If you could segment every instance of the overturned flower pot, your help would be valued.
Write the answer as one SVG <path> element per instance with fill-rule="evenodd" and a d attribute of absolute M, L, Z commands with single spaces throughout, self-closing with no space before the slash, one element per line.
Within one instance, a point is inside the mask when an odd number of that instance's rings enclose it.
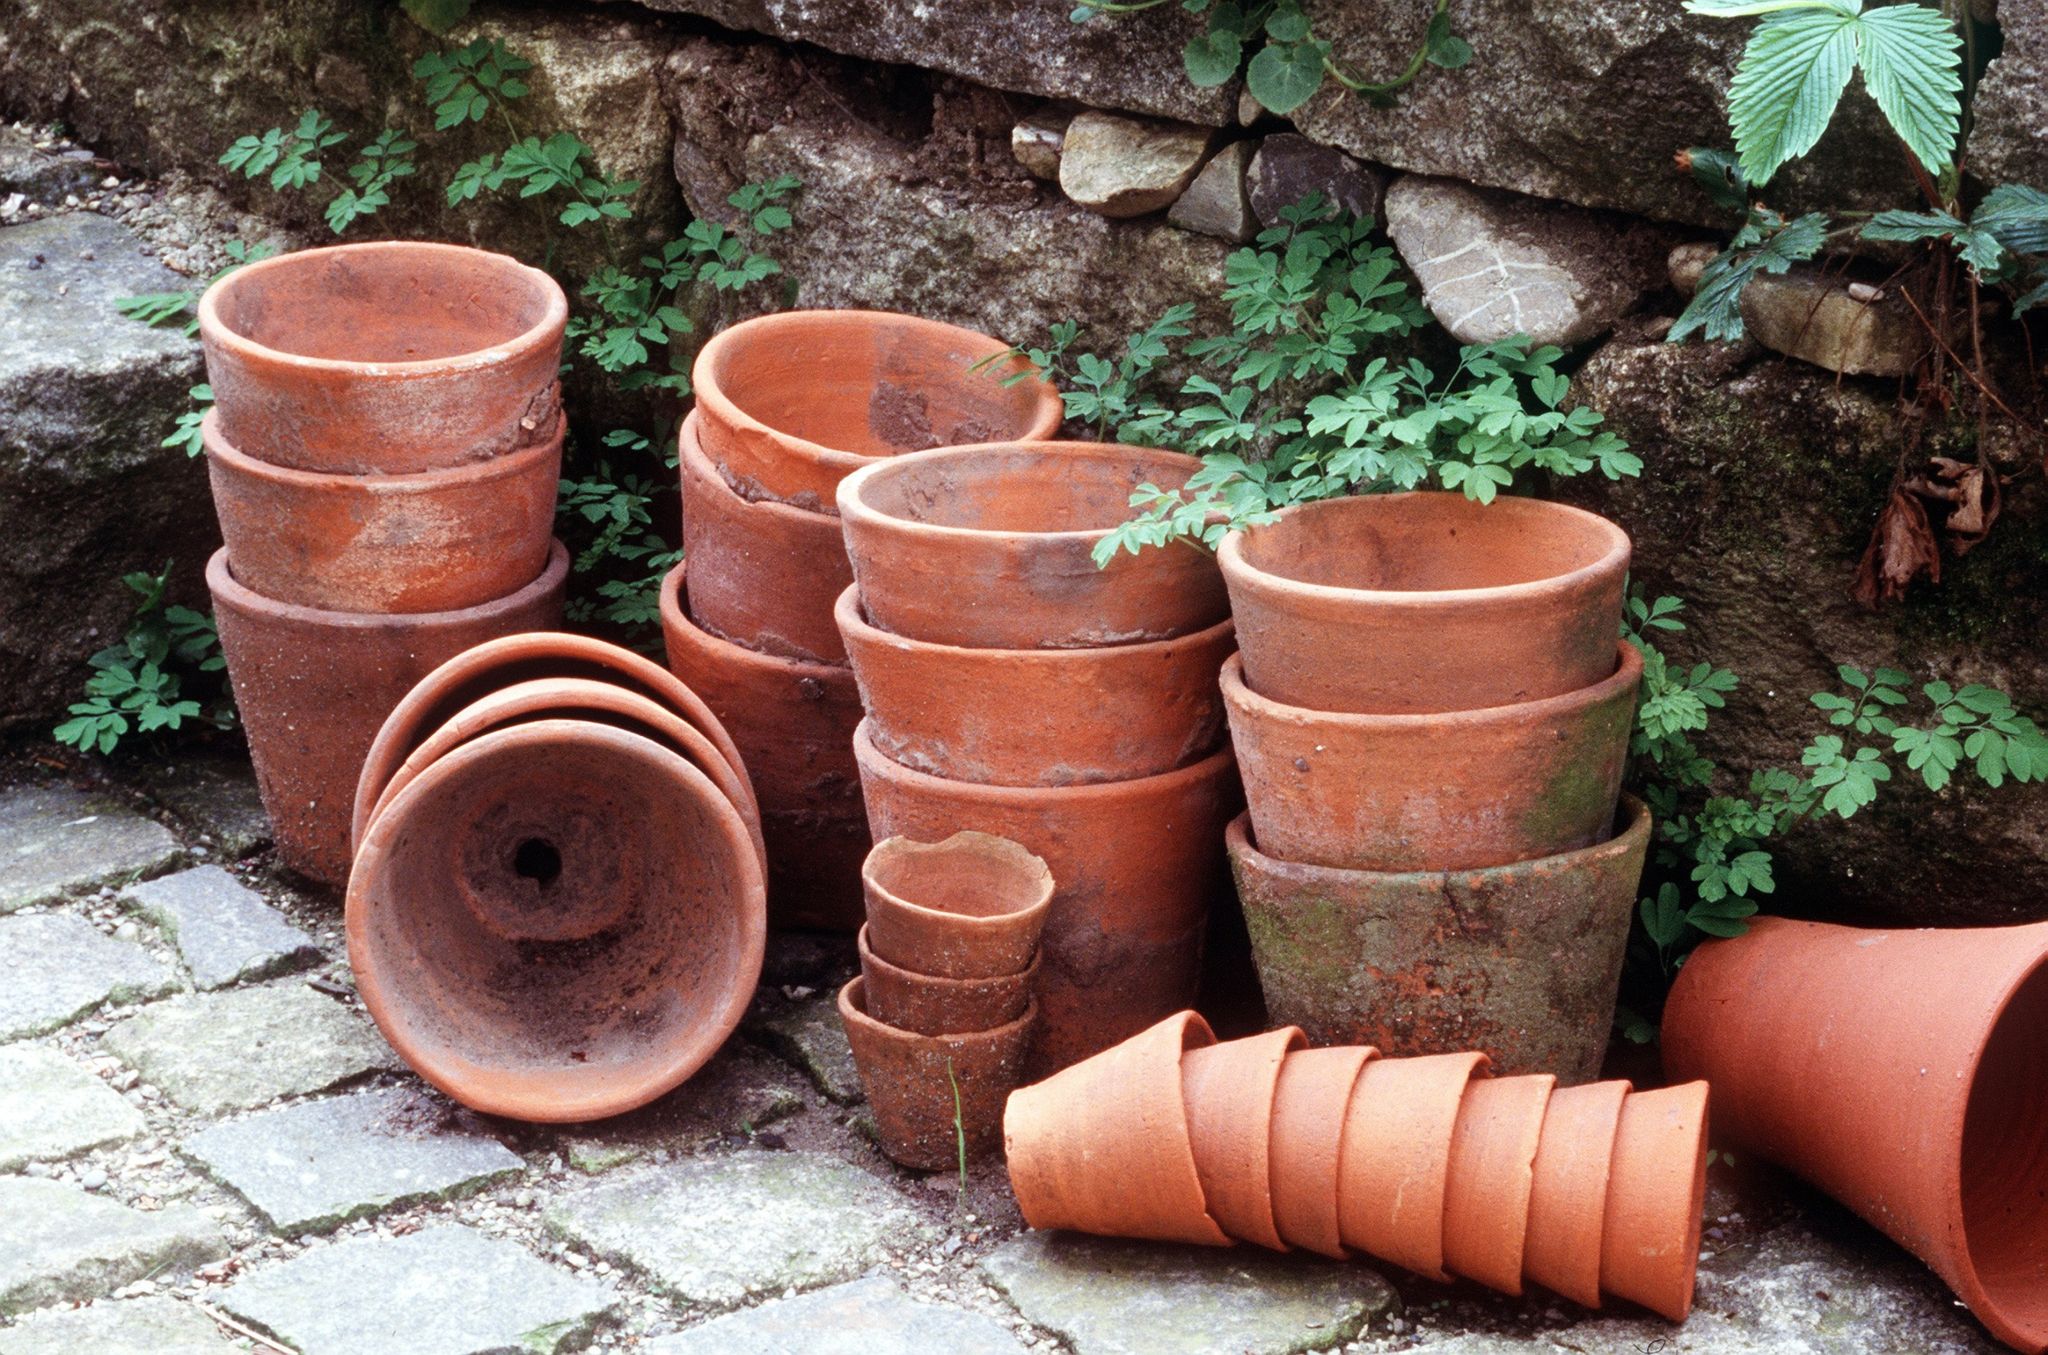
<path fill-rule="evenodd" d="M 1350 1256 L 1341 1239 L 1338 1205 L 1341 1145 L 1348 1104 L 1361 1072 L 1379 1052 L 1369 1047 L 1352 1045 L 1290 1051 L 1284 1058 L 1276 1082 L 1269 1137 L 1272 1204 L 1277 1232 L 1286 1247 L 1306 1249 L 1337 1260 Z"/>
<path fill-rule="evenodd" d="M 1190 1129 L 1190 1142 L 1209 1215 L 1231 1236 L 1276 1249 L 1286 1249 L 1275 1219 L 1272 1138 L 1277 1085 L 1283 1063 L 1290 1053 L 1306 1048 L 1301 1030 L 1285 1027 L 1254 1037 L 1187 1050 L 1181 1059 L 1182 1093 Z"/>
<path fill-rule="evenodd" d="M 892 836 L 878 842 L 862 866 L 868 936 L 885 961 L 929 975 L 955 979 L 988 979 L 1014 975 L 1035 964 L 1056 884 L 1045 861 L 1013 841 L 983 832 L 960 831 L 933 843 Z"/>
<path fill-rule="evenodd" d="M 896 1162 L 918 1169 L 939 1169 L 988 1156 L 998 1142 L 1005 1100 L 1021 1081 L 1036 1007 L 1028 1006 L 1016 1019 L 992 1029 L 936 1035 L 917 1034 L 883 1023 L 867 1013 L 863 978 L 854 978 L 839 992 L 838 1005 L 853 1057 L 874 1116 L 883 1151 Z"/>

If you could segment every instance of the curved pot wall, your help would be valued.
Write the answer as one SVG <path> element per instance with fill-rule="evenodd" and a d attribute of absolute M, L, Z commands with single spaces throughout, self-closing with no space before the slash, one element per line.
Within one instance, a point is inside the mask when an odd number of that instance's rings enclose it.
<path fill-rule="evenodd" d="M 883 1023 L 867 1013 L 863 979 L 855 978 L 839 992 L 838 1007 L 885 1154 L 905 1166 L 929 1170 L 955 1167 L 963 1150 L 970 1161 L 985 1157 L 996 1147 L 1006 1100 L 1021 1080 L 1035 1010 L 1028 1006 L 1019 1017 L 991 1030 L 931 1036 L 907 1032 Z"/>
<path fill-rule="evenodd" d="M 881 958 L 924 974 L 953 979 L 982 979 L 1014 975 L 1035 963 L 1056 884 L 1045 862 L 1015 842 L 984 833 L 963 830 L 931 844 L 893 836 L 878 842 L 864 864 L 862 874 L 868 923 L 863 935 L 872 939 Z"/>
<path fill-rule="evenodd" d="M 879 960 L 869 945 L 869 928 L 863 927 L 857 941 L 867 1010 L 880 1023 L 909 1034 L 938 1036 L 987 1031 L 1017 1020 L 1026 1011 L 1037 972 L 1036 960 L 1019 973 L 988 978 L 965 979 L 939 978 Z"/>

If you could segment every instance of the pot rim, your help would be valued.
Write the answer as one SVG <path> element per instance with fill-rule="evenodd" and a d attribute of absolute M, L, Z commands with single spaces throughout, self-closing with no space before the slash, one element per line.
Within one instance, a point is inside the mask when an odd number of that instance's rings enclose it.
<path fill-rule="evenodd" d="M 1254 692 L 1244 680 L 1241 650 L 1230 655 L 1220 669 L 1219 680 L 1227 707 L 1266 721 L 1319 727 L 1352 733 L 1461 732 L 1520 722 L 1536 723 L 1554 717 L 1565 717 L 1599 706 L 1640 685 L 1644 668 L 1641 653 L 1627 640 L 1617 640 L 1618 664 L 1614 673 L 1596 683 L 1555 696 L 1497 706 L 1429 713 L 1370 713 L 1330 712 L 1284 704 Z"/>
<path fill-rule="evenodd" d="M 862 963 L 903 978 L 913 984 L 949 994 L 1035 978 L 1040 968 L 1042 950 L 1034 950 L 1031 962 L 1026 968 L 1015 973 L 978 978 L 950 978 L 913 971 L 887 961 L 875 954 L 868 941 L 869 925 L 865 921 L 856 934 L 857 952 Z"/>
<path fill-rule="evenodd" d="M 1108 800 L 1140 798 L 1208 780 L 1225 767 L 1235 768 L 1235 754 L 1227 738 L 1214 753 L 1182 767 L 1151 776 L 1117 781 L 1085 783 L 1051 787 L 1018 787 L 952 780 L 907 767 L 882 753 L 873 741 L 870 718 L 864 717 L 855 728 L 853 743 L 857 762 L 886 764 L 880 774 L 917 785 L 941 788 L 938 793 L 955 800 L 1028 805 L 1051 802 L 1073 807 Z"/>
<path fill-rule="evenodd" d="M 665 576 L 660 593 L 660 611 L 665 635 L 679 631 L 690 637 L 690 644 L 717 655 L 718 661 L 732 667 L 799 680 L 810 679 L 830 688 L 854 685 L 855 679 L 849 665 L 789 658 L 766 653 L 717 636 L 694 621 L 685 605 L 687 556 Z"/>
<path fill-rule="evenodd" d="M 710 481 L 710 491 L 737 507 L 731 510 L 740 514 L 753 514 L 761 518 L 785 521 L 795 526 L 821 530 L 821 523 L 831 524 L 835 539 L 839 534 L 838 520 L 833 514 L 807 509 L 795 504 L 772 499 L 753 499 L 736 491 L 703 448 L 698 413 L 694 407 L 685 418 L 677 433 L 679 465 L 684 482 L 694 477 Z"/>
<path fill-rule="evenodd" d="M 435 612 L 397 613 L 344 612 L 276 601 L 258 593 L 233 578 L 225 546 L 218 548 L 209 560 L 205 574 L 207 584 L 217 599 L 273 622 L 283 621 L 340 630 L 421 628 L 462 623 L 530 605 L 533 600 L 559 588 L 568 574 L 569 556 L 560 539 L 552 539 L 547 565 L 535 580 L 515 592 L 466 608 Z"/>
<path fill-rule="evenodd" d="M 202 439 L 209 462 L 217 462 L 232 473 L 309 493 L 352 491 L 377 496 L 472 491 L 499 479 L 519 477 L 533 469 L 536 463 L 560 454 L 566 434 L 566 416 L 559 417 L 553 437 L 484 460 L 404 473 L 373 472 L 360 474 L 312 471 L 263 460 L 239 449 L 221 433 L 218 406 L 208 408 L 201 421 Z"/>
<path fill-rule="evenodd" d="M 937 660 L 990 663 L 1023 660 L 1038 666 L 1087 668 L 1127 656 L 1137 664 L 1179 651 L 1201 651 L 1234 636 L 1235 620 L 1228 616 L 1209 628 L 1161 639 L 1111 645 L 1046 649 L 1003 649 L 955 645 L 914 638 L 882 629 L 866 617 L 857 582 L 842 590 L 834 605 L 834 617 L 851 650 L 854 643 L 925 654 Z"/>
<path fill-rule="evenodd" d="M 936 842 L 923 842 L 898 833 L 875 843 L 862 865 L 863 890 L 872 890 L 889 900 L 890 905 L 921 921 L 945 927 L 963 925 L 975 931 L 985 926 L 1000 927 L 1048 910 L 1057 888 L 1049 867 L 1042 858 L 1014 840 L 998 834 L 962 829 Z M 871 878 L 868 865 L 886 844 L 900 842 L 908 845 L 894 850 L 943 849 L 963 838 L 988 839 L 1002 845 L 997 849 L 1008 855 L 1013 851 L 1024 859 L 1015 862 L 1020 870 L 1031 874 L 1034 884 L 1043 884 L 1036 898 L 1024 907 L 993 914 L 962 914 L 932 908 L 905 898 Z M 866 937 L 866 923 L 862 924 L 861 937 Z"/>
<path fill-rule="evenodd" d="M 976 1044 L 996 1044 L 1021 1035 L 1038 1016 L 1039 1010 L 1035 992 L 1029 997 L 1023 1014 L 1008 1023 L 985 1031 L 956 1033 L 937 1036 L 921 1035 L 888 1025 L 869 1015 L 865 1009 L 864 977 L 856 974 L 840 988 L 837 999 L 839 1013 L 846 1024 L 856 1025 L 892 1042 L 927 1048 L 958 1049 Z"/>

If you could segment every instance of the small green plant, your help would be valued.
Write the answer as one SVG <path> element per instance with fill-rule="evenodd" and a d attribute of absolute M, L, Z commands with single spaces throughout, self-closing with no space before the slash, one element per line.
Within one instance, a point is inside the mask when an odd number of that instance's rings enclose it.
<path fill-rule="evenodd" d="M 52 731 L 57 742 L 83 751 L 112 752 L 131 731 L 147 734 L 183 728 L 188 720 L 225 728 L 233 723 L 233 711 L 224 694 L 210 706 L 187 694 L 187 684 L 200 688 L 221 686 L 215 676 L 225 668 L 211 617 L 180 605 L 164 605 L 170 564 L 157 573 L 137 572 L 124 576 L 123 583 L 139 598 L 122 642 L 92 655 L 84 700 L 69 706 L 69 717 Z"/>
<path fill-rule="evenodd" d="M 114 304 L 117 311 L 128 318 L 153 327 L 168 327 L 175 325 L 188 336 L 197 335 L 199 326 L 197 304 L 206 287 L 240 267 L 271 256 L 277 251 L 268 244 L 248 245 L 240 241 L 231 241 L 224 247 L 230 262 L 210 275 L 204 284 L 177 291 L 143 294 L 116 298 Z"/>
<path fill-rule="evenodd" d="M 964 1113 L 960 1090 L 952 1060 L 948 1058 L 947 1071 L 954 1104 L 954 1123 L 958 1161 L 958 1176 L 959 1188 L 964 1191 L 967 1185 L 967 1142 L 964 1125 Z"/>

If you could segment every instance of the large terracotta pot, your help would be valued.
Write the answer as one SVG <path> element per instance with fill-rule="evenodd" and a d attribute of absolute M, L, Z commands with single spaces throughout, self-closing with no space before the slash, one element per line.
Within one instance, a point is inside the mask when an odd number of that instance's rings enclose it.
<path fill-rule="evenodd" d="M 1512 1296 L 1522 1293 L 1525 1253 L 1535 1161 L 1556 1079 L 1548 1074 L 1474 1079 L 1466 1089 L 1452 1133 L 1444 1210 L 1443 1259 L 1445 1270 Z"/>
<path fill-rule="evenodd" d="M 1276 1085 L 1269 1142 L 1272 1200 L 1277 1230 L 1284 1243 L 1340 1260 L 1350 1255 L 1341 1242 L 1338 1197 L 1341 1142 L 1347 1108 L 1360 1073 L 1378 1051 L 1356 1045 L 1293 1051 L 1284 1058 Z"/>
<path fill-rule="evenodd" d="M 984 649 L 1096 648 L 1185 635 L 1212 628 L 1230 613 L 1220 574 L 1206 550 L 1181 545 L 1121 554 L 1099 568 L 1092 552 L 1105 535 L 1132 516 L 1130 493 L 1146 482 L 1177 489 L 1200 465 L 1182 454 L 1123 445 L 1057 442 L 951 447 L 876 464 L 841 483 L 837 501 L 865 613 L 875 626 L 915 640 Z"/>
<path fill-rule="evenodd" d="M 1223 737 L 1223 709 L 1215 678 L 1223 662 L 1234 650 L 1233 627 L 1227 619 L 1201 632 L 1166 640 L 1090 649 L 998 650 L 931 644 L 872 627 L 862 615 L 856 586 L 839 597 L 836 614 L 877 747 L 894 761 L 950 779 L 1011 786 L 1055 786 L 1129 780 L 1173 770 L 1213 753 Z"/>
<path fill-rule="evenodd" d="M 1608 678 L 1574 693 L 1516 705 L 1433 715 L 1334 714 L 1283 705 L 1248 690 L 1237 655 L 1224 665 L 1220 679 L 1253 826 L 1261 848 L 1279 860 L 1312 865 L 1387 872 L 1489 868 L 1589 847 L 1608 835 L 1627 758 L 1643 664 L 1632 644 L 1614 641 L 1619 664 Z"/>
<path fill-rule="evenodd" d="M 558 370 L 567 311 L 566 296 L 550 276 L 505 256 L 447 244 L 388 241 L 298 251 L 238 268 L 207 289 L 198 306 L 200 331 L 222 437 L 250 457 L 303 470 L 343 474 L 406 474 L 490 459 L 552 439 L 560 419 Z"/>
<path fill-rule="evenodd" d="M 1562 695 L 1596 684 L 1611 674 L 1631 545 L 1621 528 L 1581 509 L 1532 499 L 1504 498 L 1485 506 L 1453 493 L 1419 492 L 1326 500 L 1283 510 L 1272 523 L 1229 533 L 1217 552 L 1240 631 L 1246 684 L 1263 698 L 1312 710 L 1380 714 L 1415 714 L 1484 709 Z"/>
<path fill-rule="evenodd" d="M 1002 1125 L 1005 1101 L 1020 1082 L 1035 1010 L 1029 1006 L 1015 1019 L 993 1029 L 932 1036 L 903 1031 L 867 1014 L 862 977 L 847 982 L 838 997 L 839 1011 L 885 1154 L 901 1164 L 918 1169 L 941 1169 L 985 1157 L 995 1147 Z"/>
<path fill-rule="evenodd" d="M 1265 1034 L 1186 1051 L 1181 1064 L 1183 1099 L 1189 1121 L 1191 1144 L 1208 1211 L 1221 1229 L 1232 1237 L 1283 1250 L 1287 1248 L 1277 1228 L 1273 1200 L 1271 1140 L 1276 1089 L 1284 1058 L 1306 1046 L 1299 1028 L 1285 1027 Z"/>
<path fill-rule="evenodd" d="M 645 1104 L 689 1078 L 735 1029 L 758 983 L 765 940 L 765 885 L 752 842 L 737 810 L 717 787 L 685 759 L 632 732 L 575 720 L 546 720 L 487 733 L 444 756 L 400 793 L 371 827 L 358 857 L 346 904 L 349 957 L 365 1006 L 401 1056 L 428 1081 L 472 1109 L 528 1120 L 580 1122 Z"/>
<path fill-rule="evenodd" d="M 996 977 L 964 979 L 937 977 L 900 967 L 878 958 L 870 947 L 869 927 L 863 927 L 856 941 L 864 986 L 865 1009 L 879 1022 L 911 1034 L 937 1036 L 986 1031 L 1016 1021 L 1029 1005 L 1037 971 L 1036 958 L 1021 972 Z"/>
<path fill-rule="evenodd" d="M 421 678 L 466 649 L 504 635 L 559 626 L 568 569 L 568 553 L 557 543 L 542 575 L 502 599 L 457 611 L 387 615 L 329 611 L 273 602 L 234 580 L 224 549 L 213 555 L 206 571 L 216 622 L 239 715 L 246 730 L 260 791 L 284 864 L 314 879 L 339 887 L 349 876 L 352 797 L 372 744 L 389 713 Z"/>
<path fill-rule="evenodd" d="M 1784 1164 L 1836 1197 L 1930 1264 L 1996 1338 L 2023 1352 L 2048 1349 L 2048 924 L 1956 930 L 1862 929 L 1759 917 L 1744 937 L 1702 945 L 1682 969 L 1663 1018 L 1663 1057 L 1672 1076 L 1712 1081 L 1718 1142 Z"/>
<path fill-rule="evenodd" d="M 748 320 L 716 334 L 699 352 L 691 373 L 704 450 L 747 498 L 776 500 L 820 512 L 834 512 L 834 491 L 840 479 L 876 458 L 945 445 L 1054 436 L 1064 416 L 1060 395 L 999 340 L 937 321 L 883 311 L 784 311 Z"/>
<path fill-rule="evenodd" d="M 1679 1323 L 1689 1315 L 1696 1277 L 1706 1172 L 1709 1083 L 1697 1081 L 1631 1094 L 1624 1101 L 1613 1144 L 1601 1246 L 1601 1289 L 1608 1294 L 1632 1301 Z M 2038 1249 L 2038 1232 L 2029 1241 Z"/>
<path fill-rule="evenodd" d="M 1555 1089 L 1549 1100 L 1537 1153 L 1534 1159 L 1523 1270 L 1525 1277 L 1587 1307 L 1599 1307 L 1603 1222 L 1611 1175 L 1611 1160 L 1623 1106 L 1632 1089 L 1626 1081 L 1606 1081 Z"/>
<path fill-rule="evenodd" d="M 1056 884 L 1045 862 L 1014 841 L 980 832 L 961 831 L 931 844 L 893 836 L 878 842 L 863 864 L 862 876 L 868 922 L 865 930 L 883 959 L 933 976 L 956 979 L 983 979 L 1014 975 L 1035 964 Z"/>
<path fill-rule="evenodd" d="M 1375 1059 L 1364 1067 L 1348 1103 L 1340 1155 L 1338 1204 L 1342 1243 L 1430 1278 L 1444 1280 L 1445 1200 L 1452 1160 L 1452 1136 L 1470 1080 L 1486 1074 L 1487 1058 L 1483 1053 L 1465 1052 L 1416 1057 Z"/>

